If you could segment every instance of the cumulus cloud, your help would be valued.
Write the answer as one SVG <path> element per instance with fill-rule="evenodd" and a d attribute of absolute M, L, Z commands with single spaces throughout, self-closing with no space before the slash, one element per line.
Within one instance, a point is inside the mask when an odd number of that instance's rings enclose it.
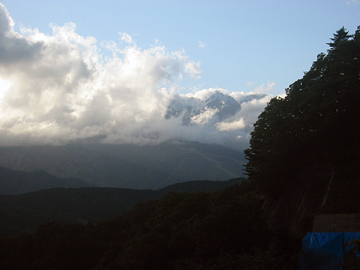
<path fill-rule="evenodd" d="M 200 64 L 190 60 L 184 51 L 168 52 L 164 46 L 154 46 L 149 49 L 139 49 L 130 34 L 119 32 L 120 39 L 126 43 L 125 47 L 113 41 L 99 42 L 94 37 L 82 37 L 76 33 L 76 26 L 73 22 L 61 26 L 51 25 L 53 34 L 44 34 L 37 29 L 23 28 L 20 33 L 14 31 L 14 23 L 4 5 L 0 4 L 0 132 L 2 145 L 37 144 L 59 144 L 79 139 L 96 138 L 100 141 L 108 143 L 157 143 L 172 139 L 194 140 L 212 143 L 222 143 L 227 140 L 247 140 L 250 127 L 259 113 L 266 105 L 265 98 L 247 100 L 248 94 L 236 92 L 231 93 L 223 89 L 207 89 L 188 95 L 179 95 L 177 90 L 183 80 L 200 78 L 201 73 Z M 216 116 L 217 110 L 211 107 L 191 118 L 191 124 L 186 126 L 179 117 L 165 118 L 169 105 L 175 97 L 192 98 L 201 102 L 215 92 L 219 91 L 232 97 L 241 104 L 241 110 L 231 118 L 214 123 L 209 120 Z"/>

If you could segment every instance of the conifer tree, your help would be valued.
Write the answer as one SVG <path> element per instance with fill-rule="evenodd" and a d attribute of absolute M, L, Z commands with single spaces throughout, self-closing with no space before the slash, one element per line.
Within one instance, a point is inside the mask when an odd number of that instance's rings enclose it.
<path fill-rule="evenodd" d="M 300 79 L 291 84 L 286 91 L 286 97 L 282 98 L 276 97 L 271 100 L 254 125 L 254 129 L 251 135 L 250 146 L 245 152 L 248 163 L 245 170 L 251 180 L 267 193 L 279 194 L 286 184 L 305 168 L 318 161 L 334 166 L 338 166 L 344 163 L 360 159 L 360 150 L 358 138 L 360 134 L 359 122 L 360 114 L 358 107 L 360 103 L 360 26 L 354 35 L 349 35 L 347 30 L 343 27 L 334 34 L 329 45 L 328 54 L 320 53 L 308 72 Z"/>

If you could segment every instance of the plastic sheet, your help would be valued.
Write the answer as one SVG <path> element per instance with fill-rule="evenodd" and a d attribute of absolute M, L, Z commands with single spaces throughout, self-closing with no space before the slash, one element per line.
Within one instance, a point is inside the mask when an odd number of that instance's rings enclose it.
<path fill-rule="evenodd" d="M 360 239 L 360 233 L 356 232 L 342 233 L 308 233 L 306 237 L 303 239 L 302 246 L 301 256 L 299 264 L 299 270 L 338 270 L 342 269 L 342 265 L 344 260 L 344 254 L 350 252 L 353 246 L 347 246 L 344 244 L 349 244 L 351 240 Z"/>

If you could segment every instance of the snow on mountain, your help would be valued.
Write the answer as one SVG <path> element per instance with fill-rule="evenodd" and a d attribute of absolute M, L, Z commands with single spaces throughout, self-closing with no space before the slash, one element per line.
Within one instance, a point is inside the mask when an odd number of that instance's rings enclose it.
<path fill-rule="evenodd" d="M 196 124 L 209 125 L 214 125 L 235 116 L 241 109 L 241 104 L 249 102 L 253 100 L 259 100 L 267 96 L 266 94 L 245 94 L 235 98 L 226 93 L 217 90 L 204 97 L 191 97 L 183 95 L 176 95 L 171 102 L 168 107 L 165 115 L 165 119 L 182 117 L 182 125 L 187 126 Z"/>

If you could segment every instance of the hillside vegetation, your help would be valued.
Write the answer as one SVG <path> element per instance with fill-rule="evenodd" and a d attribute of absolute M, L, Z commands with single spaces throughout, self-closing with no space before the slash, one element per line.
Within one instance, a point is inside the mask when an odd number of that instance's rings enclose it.
<path fill-rule="evenodd" d="M 137 203 L 158 199 L 170 192 L 201 192 L 199 191 L 213 192 L 244 181 L 244 177 L 227 181 L 194 181 L 175 184 L 158 190 L 137 190 L 131 189 L 109 188 L 90 187 L 82 188 L 61 188 L 45 189 L 48 185 L 45 181 L 44 190 L 15 195 L 0 195 L 0 237 L 7 237 L 17 235 L 26 232 L 34 232 L 39 225 L 48 223 L 54 221 L 61 223 L 82 223 L 93 222 L 95 223 L 109 219 L 133 209 Z M 8 182 L 12 180 L 19 174 L 23 175 L 32 174 L 7 170 L 9 177 Z M 30 184 L 33 179 L 29 178 Z"/>
<path fill-rule="evenodd" d="M 158 200 L 139 204 L 131 211 L 106 222 L 82 224 L 60 224 L 55 222 L 40 226 L 34 234 L 24 234 L 16 238 L 0 240 L 0 269 L 124 269 L 214 269 L 288 269 L 296 263 L 297 258 L 292 256 L 292 252 L 299 249 L 299 243 L 291 241 L 280 236 L 276 237 L 268 231 L 265 220 L 261 218 L 261 206 L 249 194 L 249 183 L 242 183 L 214 193 L 171 193 Z"/>
<path fill-rule="evenodd" d="M 335 33 L 329 44 L 329 52 L 319 54 L 309 70 L 303 77 L 292 84 L 286 90 L 286 96 L 273 98 L 258 118 L 251 135 L 250 146 L 245 152 L 248 162 L 246 166 L 246 171 L 250 179 L 257 187 L 258 192 L 265 194 L 268 198 L 264 207 L 273 224 L 277 223 L 276 227 L 287 229 L 292 226 L 294 231 L 305 233 L 312 229 L 312 220 L 315 214 L 322 212 L 341 212 L 354 211 L 355 207 L 349 207 L 349 203 L 353 205 L 359 205 L 358 195 L 352 196 L 359 185 L 360 173 L 359 169 L 360 153 L 360 127 L 359 123 L 360 111 L 358 107 L 360 103 L 360 26 L 353 36 L 344 27 Z M 341 203 L 345 199 L 347 203 Z"/>
<path fill-rule="evenodd" d="M 273 98 L 261 114 L 254 126 L 255 128 L 251 135 L 250 148 L 246 150 L 246 156 L 249 161 L 245 169 L 251 180 L 257 182 L 260 188 L 268 193 L 276 194 L 290 181 L 305 168 L 315 163 L 325 164 L 334 169 L 340 166 L 359 162 L 360 144 L 359 140 L 360 128 L 359 122 L 360 116 L 360 111 L 358 107 L 360 103 L 360 27 L 354 35 L 349 35 L 346 29 L 342 28 L 333 36 L 328 54 L 320 53 L 310 69 L 303 77 L 292 84 L 286 91 L 287 95 L 283 98 L 279 97 Z"/>

